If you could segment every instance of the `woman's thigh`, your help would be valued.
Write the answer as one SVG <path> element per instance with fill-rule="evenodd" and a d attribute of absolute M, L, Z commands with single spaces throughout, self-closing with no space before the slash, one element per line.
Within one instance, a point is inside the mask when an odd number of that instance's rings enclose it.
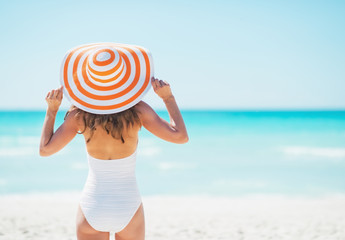
<path fill-rule="evenodd" d="M 117 233 L 115 235 L 116 240 L 145 240 L 145 224 L 143 204 L 141 204 L 129 223 L 124 229 Z M 77 236 L 78 240 L 109 240 L 109 232 L 101 232 L 96 230 L 90 226 L 85 217 L 79 205 L 78 209 L 76 222 L 77 232 Z"/>
<path fill-rule="evenodd" d="M 81 210 L 80 206 L 79 205 L 76 219 L 76 223 L 77 239 L 80 240 L 109 240 L 109 233 L 107 232 L 101 232 L 96 230 L 90 226 Z"/>
<path fill-rule="evenodd" d="M 140 205 L 140 206 L 133 217 L 129 223 L 124 229 L 119 232 L 115 234 L 115 239 L 118 240 L 144 240 L 145 238 L 145 224 L 144 213 L 143 204 Z"/>

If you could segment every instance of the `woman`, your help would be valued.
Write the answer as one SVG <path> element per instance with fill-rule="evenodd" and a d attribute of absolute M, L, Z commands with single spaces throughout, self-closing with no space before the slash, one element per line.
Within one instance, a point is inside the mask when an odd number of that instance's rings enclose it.
<path fill-rule="evenodd" d="M 145 228 L 143 207 L 135 178 L 135 159 L 138 140 L 138 132 L 142 126 L 158 137 L 173 143 L 186 143 L 188 139 L 186 128 L 182 117 L 171 90 L 170 86 L 167 82 L 151 77 L 151 83 L 154 91 L 164 102 L 170 117 L 170 123 L 160 118 L 150 106 L 142 101 L 124 110 L 109 114 L 94 114 L 74 106 L 68 112 L 62 125 L 54 133 L 54 126 L 55 118 L 63 97 L 63 87 L 70 87 L 67 83 L 60 88 L 49 92 L 46 97 L 48 106 L 41 136 L 40 151 L 40 156 L 49 156 L 59 151 L 75 137 L 77 133 L 82 133 L 85 139 L 89 165 L 89 175 L 85 185 L 78 210 L 76 223 L 78 240 L 104 240 L 109 239 L 109 234 L 115 233 L 116 240 L 141 240 L 145 238 Z M 93 59 L 102 65 L 112 57 L 105 52 L 97 50 Z M 127 69 L 131 63 L 127 61 Z M 119 50 L 121 56 L 124 52 Z"/>

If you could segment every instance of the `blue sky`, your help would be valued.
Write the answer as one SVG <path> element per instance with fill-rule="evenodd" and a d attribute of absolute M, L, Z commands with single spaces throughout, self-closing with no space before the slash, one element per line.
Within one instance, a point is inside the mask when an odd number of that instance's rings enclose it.
<path fill-rule="evenodd" d="M 72 47 L 82 44 L 96 42 L 116 42 L 142 45 L 152 52 L 155 65 L 155 76 L 166 80 L 171 83 L 173 91 L 181 108 L 190 109 L 345 109 L 345 1 L 168 1 L 61 1 L 0 1 L 0 8 L 0 67 L 2 87 L 0 89 L 0 109 L 45 109 L 44 98 L 48 90 L 58 87 L 60 65 L 65 52 Z M 144 100 L 157 108 L 164 107 L 152 90 Z M 65 98 L 63 107 L 70 105 Z"/>

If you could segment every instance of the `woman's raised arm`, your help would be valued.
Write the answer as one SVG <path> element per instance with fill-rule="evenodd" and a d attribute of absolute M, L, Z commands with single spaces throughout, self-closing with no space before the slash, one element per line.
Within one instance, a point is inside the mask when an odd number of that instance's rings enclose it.
<path fill-rule="evenodd" d="M 63 96 L 62 87 L 61 88 L 48 92 L 46 99 L 48 106 L 43 126 L 41 138 L 40 142 L 39 151 L 40 156 L 49 156 L 59 151 L 69 142 L 74 138 L 78 131 L 78 127 L 77 122 L 75 117 L 75 113 L 71 112 L 66 118 L 63 124 L 59 127 L 54 134 L 54 127 L 56 115 L 61 104 Z"/>
<path fill-rule="evenodd" d="M 155 111 L 147 104 L 144 102 L 140 102 L 137 106 L 143 126 L 149 131 L 160 138 L 170 142 L 182 144 L 188 142 L 188 136 L 184 121 L 181 114 L 174 97 L 171 91 L 170 85 L 166 82 L 155 78 L 152 78 L 151 82 L 155 92 L 164 102 L 168 111 L 170 119 L 170 123 L 159 117 Z"/>

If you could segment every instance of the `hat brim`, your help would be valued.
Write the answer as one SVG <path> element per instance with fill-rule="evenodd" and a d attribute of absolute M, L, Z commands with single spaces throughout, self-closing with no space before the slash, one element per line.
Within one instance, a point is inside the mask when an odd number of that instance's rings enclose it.
<path fill-rule="evenodd" d="M 76 47 L 67 52 L 62 63 L 60 80 L 61 84 L 64 88 L 64 94 L 72 104 L 81 109 L 88 112 L 98 114 L 110 114 L 123 111 L 137 104 L 145 95 L 149 90 L 151 86 L 150 81 L 153 74 L 153 62 L 152 57 L 149 51 L 142 47 L 133 45 L 113 43 L 95 43 Z M 91 53 L 99 49 L 108 48 L 116 49 L 123 61 L 124 65 L 121 78 L 110 82 L 100 84 L 92 79 L 91 75 L 86 70 L 86 62 Z"/>

